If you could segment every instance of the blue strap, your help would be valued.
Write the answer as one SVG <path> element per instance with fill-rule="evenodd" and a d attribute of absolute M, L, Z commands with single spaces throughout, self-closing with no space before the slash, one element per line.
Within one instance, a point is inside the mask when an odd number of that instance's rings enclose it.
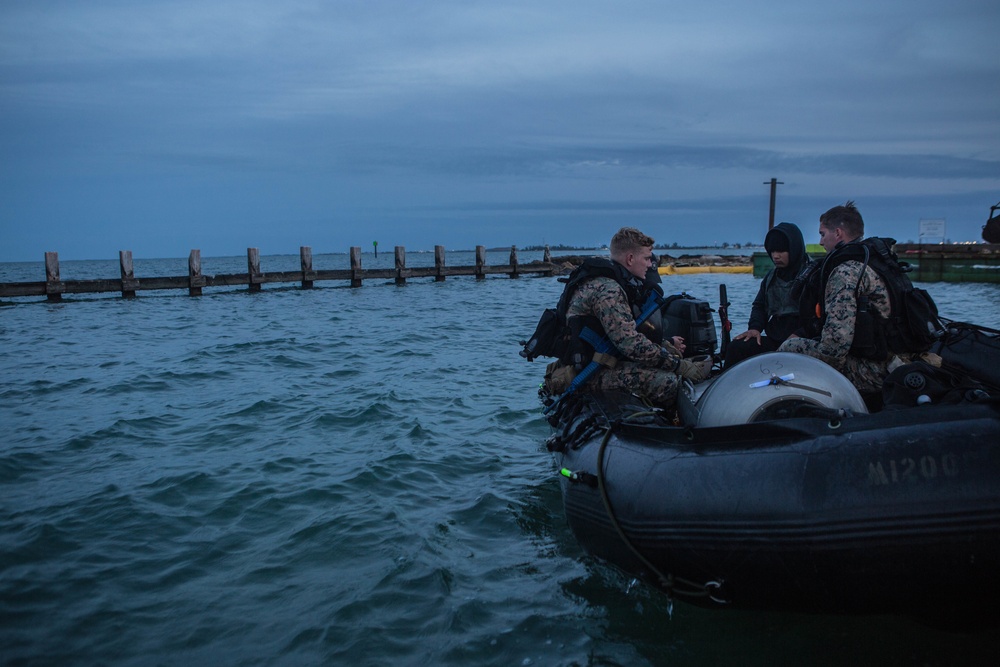
<path fill-rule="evenodd" d="M 605 350 L 598 350 L 599 347 L 610 342 L 606 336 L 602 337 L 595 331 L 588 327 L 584 327 L 579 334 L 580 338 L 593 347 L 597 351 L 607 351 Z"/>

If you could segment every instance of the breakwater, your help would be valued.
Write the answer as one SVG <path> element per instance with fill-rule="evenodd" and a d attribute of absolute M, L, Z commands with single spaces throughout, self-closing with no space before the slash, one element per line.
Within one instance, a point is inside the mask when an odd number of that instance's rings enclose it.
<path fill-rule="evenodd" d="M 203 274 L 200 250 L 194 249 L 189 253 L 187 274 L 178 276 L 136 277 L 131 250 L 119 251 L 120 277 L 78 280 L 62 280 L 58 252 L 45 252 L 45 280 L 32 282 L 0 282 L 0 297 L 45 296 L 48 301 L 60 301 L 63 294 L 120 293 L 122 297 L 131 298 L 145 290 L 186 290 L 190 296 L 200 296 L 204 288 L 246 285 L 251 292 L 260 291 L 263 285 L 270 283 L 298 283 L 305 289 L 311 288 L 316 281 L 348 281 L 351 287 L 361 287 L 365 279 L 392 279 L 400 286 L 411 278 L 429 277 L 439 282 L 450 276 L 471 276 L 483 280 L 487 275 L 502 274 L 515 278 L 525 274 L 552 275 L 559 269 L 552 262 L 550 251 L 545 248 L 542 260 L 523 264 L 519 262 L 517 248 L 512 245 L 508 264 L 490 266 L 487 262 L 485 246 L 476 246 L 474 264 L 461 266 L 447 266 L 444 246 L 436 245 L 433 266 L 409 268 L 406 263 L 405 246 L 395 246 L 393 268 L 362 268 L 362 255 L 360 247 L 350 247 L 350 265 L 349 269 L 317 270 L 313 268 L 312 247 L 302 246 L 299 253 L 300 266 L 298 270 L 264 272 L 261 266 L 261 256 L 258 248 L 247 248 L 247 273 Z"/>

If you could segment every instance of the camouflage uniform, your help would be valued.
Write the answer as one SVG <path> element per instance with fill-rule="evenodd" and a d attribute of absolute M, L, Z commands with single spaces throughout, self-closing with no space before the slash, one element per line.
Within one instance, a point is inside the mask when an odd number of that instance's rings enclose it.
<path fill-rule="evenodd" d="M 637 331 L 634 316 L 623 288 L 611 278 L 597 277 L 583 282 L 572 296 L 567 312 L 567 318 L 591 315 L 599 320 L 605 332 L 622 357 L 613 368 L 602 367 L 584 386 L 604 390 L 623 390 L 645 397 L 655 404 L 668 407 L 675 403 L 680 379 L 676 373 L 681 357 L 671 345 L 661 347 Z"/>
<path fill-rule="evenodd" d="M 862 394 L 880 391 L 888 372 L 889 359 L 881 361 L 860 358 L 849 354 L 854 337 L 857 306 L 855 291 L 863 266 L 861 262 L 850 260 L 836 267 L 829 276 L 824 295 L 824 312 L 826 317 L 819 340 L 806 338 L 790 338 L 779 347 L 779 351 L 800 353 L 817 358 L 831 365 L 847 377 Z M 859 296 L 869 296 L 869 311 L 885 318 L 890 314 L 890 304 L 887 289 L 883 281 L 871 267 L 867 267 L 860 287 Z"/>

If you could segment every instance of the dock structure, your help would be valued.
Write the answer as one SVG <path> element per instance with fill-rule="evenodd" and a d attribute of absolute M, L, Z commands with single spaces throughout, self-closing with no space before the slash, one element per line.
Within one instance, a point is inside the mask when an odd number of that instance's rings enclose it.
<path fill-rule="evenodd" d="M 914 282 L 961 282 L 1000 283 L 1000 244 L 927 244 L 897 243 L 894 248 L 899 260 L 910 265 L 909 277 Z M 774 266 L 767 253 L 758 252 L 753 255 L 753 276 L 763 278 Z M 821 246 L 809 244 L 807 251 L 811 259 L 818 259 L 826 255 Z"/>
<path fill-rule="evenodd" d="M 487 265 L 485 246 L 475 246 L 475 265 L 461 266 L 447 266 L 444 246 L 436 245 L 434 252 L 434 266 L 409 268 L 406 264 L 406 252 L 404 246 L 395 246 L 394 268 L 366 269 L 362 267 L 361 247 L 350 247 L 348 269 L 330 270 L 313 269 L 312 248 L 305 246 L 300 247 L 300 269 L 293 271 L 265 272 L 261 268 L 259 248 L 247 248 L 247 272 L 211 275 L 202 273 L 200 249 L 191 250 L 188 260 L 188 274 L 181 276 L 151 277 L 135 277 L 131 250 L 119 251 L 120 276 L 116 278 L 77 280 L 61 280 L 58 252 L 45 252 L 45 281 L 0 283 L 0 297 L 19 297 L 44 296 L 49 301 L 59 301 L 64 294 L 119 293 L 124 298 L 134 298 L 140 291 L 157 290 L 187 290 L 189 296 L 201 296 L 204 288 L 240 286 L 245 284 L 251 292 L 259 292 L 265 284 L 298 283 L 302 289 L 312 288 L 318 281 L 346 281 L 352 287 L 361 287 L 365 280 L 386 279 L 403 286 L 411 278 L 433 278 L 436 283 L 452 276 L 473 276 L 479 281 L 490 275 L 504 275 L 514 278 L 530 274 L 552 276 L 560 271 L 560 266 L 553 264 L 548 245 L 544 250 L 543 260 L 522 264 L 518 263 L 517 248 L 512 245 L 508 265 Z"/>

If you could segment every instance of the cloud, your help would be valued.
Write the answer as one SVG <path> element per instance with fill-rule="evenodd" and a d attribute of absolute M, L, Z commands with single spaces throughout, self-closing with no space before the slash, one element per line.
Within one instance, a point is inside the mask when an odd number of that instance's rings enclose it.
<path fill-rule="evenodd" d="M 689 233 L 715 237 L 733 227 L 734 209 L 766 211 L 768 178 L 782 179 L 780 206 L 804 220 L 830 201 L 865 195 L 876 202 L 917 197 L 923 208 L 973 220 L 1000 188 L 1000 9 L 994 1 L 962 0 L 945 5 L 927 0 L 702 4 L 672 1 L 504 3 L 379 1 L 199 2 L 180 0 L 134 3 L 118 0 L 23 2 L 0 3 L 0 231 L 55 229 L 82 248 L 136 226 L 149 237 L 183 239 L 208 225 L 237 235 L 281 227 L 290 237 L 322 231 L 332 239 L 352 234 L 361 225 L 381 226 L 397 235 L 492 233 L 500 244 L 518 241 L 512 234 L 559 229 L 569 243 L 583 215 L 595 235 L 623 214 L 655 225 L 665 214 L 679 226 L 692 211 L 699 216 Z M 35 257 L 46 239 L 21 232 L 0 254 Z M 903 223 L 918 210 L 886 205 L 885 214 Z"/>

